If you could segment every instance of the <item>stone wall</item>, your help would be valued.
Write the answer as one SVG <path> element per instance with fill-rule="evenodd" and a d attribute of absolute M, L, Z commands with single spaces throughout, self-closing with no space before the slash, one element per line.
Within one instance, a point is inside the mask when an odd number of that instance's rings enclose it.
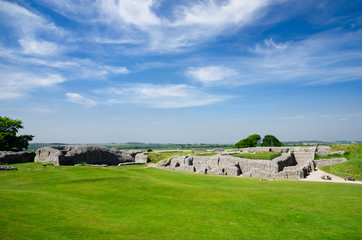
<path fill-rule="evenodd" d="M 342 151 L 334 151 L 332 152 L 330 147 L 328 146 L 318 146 L 316 150 L 316 155 L 319 156 L 324 156 L 331 155 L 335 154 L 342 155 L 346 152 Z"/>
<path fill-rule="evenodd" d="M 334 165 L 340 163 L 345 162 L 348 160 L 345 158 L 332 158 L 330 159 L 320 159 L 315 161 L 317 167 L 321 167 L 325 166 Z"/>
<path fill-rule="evenodd" d="M 12 164 L 19 163 L 34 162 L 35 154 L 36 153 L 28 152 L 20 152 L 4 151 L 0 151 L 0 163 L 5 163 Z"/>
<path fill-rule="evenodd" d="M 0 171 L 16 170 L 17 170 L 17 168 L 5 165 L 0 165 Z"/>
<path fill-rule="evenodd" d="M 46 147 L 40 148 L 36 151 L 35 162 L 47 162 L 52 163 L 55 165 L 72 165 L 85 163 L 90 164 L 96 164 L 117 165 L 124 162 L 133 162 L 134 160 L 131 155 L 121 151 L 114 149 L 110 149 L 102 146 L 82 145 L 63 145 L 61 146 L 56 146 Z"/>
<path fill-rule="evenodd" d="M 278 166 L 278 172 L 283 171 L 284 168 L 290 166 L 294 166 L 298 164 L 293 154 L 289 152 L 290 153 L 284 153 L 279 157 L 273 159 L 272 161 L 275 162 Z"/>
<path fill-rule="evenodd" d="M 256 177 L 284 177 L 291 178 L 289 177 L 300 178 L 305 177 L 310 172 L 315 170 L 314 165 L 313 158 L 310 158 L 309 161 L 305 160 L 297 162 L 293 152 L 284 153 L 279 157 L 272 160 L 254 160 L 218 154 L 214 156 L 191 156 L 193 155 L 171 157 L 167 162 L 161 165 L 162 166 L 174 170 L 186 171 L 190 172 L 215 174 L 224 175 L 228 175 Z M 313 155 L 310 153 L 302 156 L 304 157 Z"/>
<path fill-rule="evenodd" d="M 316 150 L 316 155 L 319 156 L 326 156 L 330 154 L 331 152 L 331 148 L 328 146 L 318 146 Z"/>
<path fill-rule="evenodd" d="M 148 156 L 143 153 L 139 153 L 135 155 L 135 163 L 145 164 L 151 161 L 149 160 Z"/>
<path fill-rule="evenodd" d="M 303 164 L 308 161 L 313 160 L 314 160 L 314 156 L 315 156 L 314 152 L 293 152 L 294 154 L 295 159 L 298 165 L 299 164 Z"/>

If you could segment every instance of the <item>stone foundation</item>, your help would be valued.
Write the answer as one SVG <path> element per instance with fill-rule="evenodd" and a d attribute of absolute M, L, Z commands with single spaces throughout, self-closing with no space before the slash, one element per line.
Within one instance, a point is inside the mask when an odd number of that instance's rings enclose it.
<path fill-rule="evenodd" d="M 298 152 L 290 151 L 287 153 L 282 153 L 282 155 L 272 160 L 254 160 L 218 154 L 214 156 L 194 156 L 192 155 L 171 157 L 167 162 L 161 165 L 162 166 L 174 170 L 184 171 L 208 174 L 230 175 L 256 177 L 270 177 L 293 178 L 305 178 L 310 172 L 315 170 L 314 157 L 314 150 L 310 152 Z"/>
<path fill-rule="evenodd" d="M 345 162 L 348 160 L 345 158 L 333 158 L 329 159 L 323 159 L 315 160 L 316 165 L 317 167 L 321 167 L 325 166 L 334 165 L 340 163 Z"/>
<path fill-rule="evenodd" d="M 20 152 L 4 151 L 0 151 L 0 163 L 5 163 L 12 164 L 19 163 L 34 162 L 35 154 L 36 153 L 28 152 Z"/>
<path fill-rule="evenodd" d="M 51 163 L 55 165 L 67 165 L 84 164 L 82 163 L 97 165 L 105 164 L 108 165 L 117 165 L 120 163 L 129 162 L 133 162 L 134 160 L 131 155 L 121 151 L 100 146 L 84 145 L 64 145 L 58 146 L 45 147 L 37 149 L 35 158 L 35 162 L 47 162 Z"/>

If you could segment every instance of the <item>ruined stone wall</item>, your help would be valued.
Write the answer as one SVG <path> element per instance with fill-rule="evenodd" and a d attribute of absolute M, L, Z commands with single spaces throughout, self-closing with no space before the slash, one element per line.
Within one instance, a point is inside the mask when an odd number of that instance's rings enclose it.
<path fill-rule="evenodd" d="M 283 171 L 284 168 L 290 166 L 294 166 L 298 164 L 296 160 L 295 161 L 294 153 L 288 152 L 290 153 L 284 153 L 279 157 L 273 159 L 272 161 L 276 163 L 278 166 L 278 172 Z"/>
<path fill-rule="evenodd" d="M 184 156 L 176 156 L 171 158 L 161 166 L 174 170 L 202 173 L 207 173 L 225 175 L 229 175 L 257 177 L 286 177 L 301 178 L 306 176 L 309 172 L 314 171 L 314 164 L 312 156 L 312 153 L 304 152 L 299 156 L 300 162 L 297 161 L 293 151 L 288 153 L 284 153 L 279 157 L 272 160 L 255 160 L 224 155 L 204 156 L 194 156 L 190 155 Z"/>
<path fill-rule="evenodd" d="M 333 165 L 344 162 L 348 161 L 347 160 L 346 158 L 333 158 L 329 159 L 320 159 L 315 161 L 317 167 L 319 167 Z"/>
<path fill-rule="evenodd" d="M 315 156 L 314 152 L 294 152 L 294 157 L 298 165 L 299 164 L 303 164 L 308 161 L 310 160 L 314 160 L 314 156 Z"/>
<path fill-rule="evenodd" d="M 134 161 L 131 155 L 115 149 L 110 149 L 102 146 L 80 145 L 66 145 L 62 146 L 55 146 L 40 148 L 36 151 L 35 162 L 49 162 L 55 165 L 70 165 L 86 163 L 89 164 L 96 164 L 117 165 L 123 162 L 130 162 Z"/>
<path fill-rule="evenodd" d="M 34 162 L 35 154 L 36 153 L 28 152 L 22 152 L 4 151 L 0 151 L 0 163 L 5 163 L 12 164 L 19 163 Z"/>

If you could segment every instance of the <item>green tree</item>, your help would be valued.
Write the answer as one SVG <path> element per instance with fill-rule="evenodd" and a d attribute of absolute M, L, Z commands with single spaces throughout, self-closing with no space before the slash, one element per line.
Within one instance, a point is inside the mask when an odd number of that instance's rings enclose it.
<path fill-rule="evenodd" d="M 278 140 L 275 136 L 271 135 L 267 135 L 263 138 L 261 146 L 262 144 L 262 146 L 266 146 L 277 147 L 284 146 L 284 144 Z"/>
<path fill-rule="evenodd" d="M 22 151 L 23 149 L 27 149 L 29 142 L 35 137 L 32 135 L 24 135 L 16 136 L 17 133 L 19 129 L 23 128 L 22 123 L 22 121 L 18 120 L 14 120 L 7 117 L 1 117 L 0 115 L 0 151 Z"/>
<path fill-rule="evenodd" d="M 256 147 L 258 143 L 261 139 L 260 135 L 256 134 L 252 134 L 254 135 L 251 135 L 246 138 L 241 140 L 235 144 L 232 148 L 243 148 L 252 147 Z"/>

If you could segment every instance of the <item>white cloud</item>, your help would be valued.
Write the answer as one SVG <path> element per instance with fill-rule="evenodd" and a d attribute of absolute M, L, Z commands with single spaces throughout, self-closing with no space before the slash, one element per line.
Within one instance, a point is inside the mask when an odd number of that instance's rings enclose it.
<path fill-rule="evenodd" d="M 62 71 L 65 76 L 70 79 L 101 79 L 109 75 L 129 74 L 130 70 L 123 66 L 111 65 L 107 65 L 93 61 L 93 60 L 85 58 L 68 57 L 61 55 L 63 54 L 54 55 L 57 49 L 53 49 L 53 45 L 45 46 L 40 46 L 36 43 L 27 45 L 28 43 L 24 41 L 24 46 L 26 50 L 22 50 L 20 51 L 3 47 L 0 44 L 0 61 L 3 59 L 6 63 L 2 65 L 4 69 L 12 70 L 17 73 L 18 69 L 22 69 L 21 71 L 33 72 L 37 75 L 46 75 L 54 71 Z M 30 54 L 28 55 L 24 55 L 25 52 Z M 50 56 L 46 55 L 50 53 Z"/>
<path fill-rule="evenodd" d="M 288 47 L 288 43 L 277 44 L 272 38 L 268 38 L 270 39 L 265 39 L 264 42 L 267 47 L 273 47 L 277 49 L 286 49 Z"/>
<path fill-rule="evenodd" d="M 25 54 L 34 55 L 32 54 L 39 55 L 50 55 L 57 54 L 60 50 L 60 46 L 54 42 L 42 41 L 38 41 L 31 39 L 20 39 L 19 42 L 22 47 Z"/>
<path fill-rule="evenodd" d="M 45 34 L 49 36 L 63 36 L 67 34 L 65 30 L 61 28 L 56 26 L 51 22 L 23 7 L 17 4 L 4 1 L 0 1 L 0 12 L 3 19 L 2 24 L 10 25 L 11 26 L 15 26 L 14 30 L 17 35 L 23 38 L 35 38 L 35 34 Z"/>
<path fill-rule="evenodd" d="M 221 66 L 207 66 L 205 67 L 200 67 L 198 68 L 192 67 L 187 70 L 187 75 L 188 75 L 195 79 L 204 83 L 207 83 L 219 81 L 229 77 L 234 76 L 238 74 L 235 70 L 225 67 Z"/>
<path fill-rule="evenodd" d="M 238 71 L 243 77 L 243 81 L 239 82 L 235 81 L 234 84 L 238 85 L 251 84 L 260 84 L 266 82 L 280 83 L 283 82 L 298 82 L 307 85 L 327 85 L 332 83 L 358 80 L 362 78 L 362 68 L 359 63 L 362 61 L 362 53 L 358 46 L 362 40 L 362 30 L 346 33 L 337 29 L 324 32 L 313 35 L 299 41 L 289 41 L 282 43 L 277 43 L 271 38 L 264 40 L 264 47 L 258 43 L 255 48 L 249 51 L 255 55 L 253 56 L 235 58 L 230 60 Z"/>
<path fill-rule="evenodd" d="M 65 79 L 61 75 L 57 74 L 45 74 L 41 75 L 28 72 L 24 72 L 22 71 L 18 72 L 14 71 L 0 70 L 0 99 L 8 99 L 17 98 L 25 95 L 37 89 L 42 88 L 48 88 L 56 85 L 65 81 Z"/>
<path fill-rule="evenodd" d="M 161 21 L 151 9 L 155 2 L 154 0 L 135 0 L 129 1 L 131 0 L 121 1 L 113 1 L 108 0 L 104 1 L 101 1 L 101 6 L 105 13 L 111 13 L 112 15 L 122 19 L 122 21 L 128 24 L 132 24 L 141 27 L 156 25 L 160 25 Z"/>
<path fill-rule="evenodd" d="M 78 93 L 66 93 L 67 101 L 68 101 L 79 104 L 84 105 L 86 107 L 93 107 L 97 105 L 98 103 L 96 101 L 89 98 L 85 97 Z"/>
<path fill-rule="evenodd" d="M 265 0 L 243 1 L 237 0 L 223 1 L 219 2 L 211 0 L 209 1 L 196 1 L 194 5 L 188 6 L 184 6 L 180 7 L 176 13 L 178 16 L 178 18 L 174 25 L 193 25 L 195 24 L 216 27 L 214 26 L 221 26 L 229 24 L 244 24 L 250 21 L 255 17 L 254 15 L 255 11 L 259 10 L 263 7 L 269 4 L 272 1 Z"/>
<path fill-rule="evenodd" d="M 102 67 L 104 68 L 104 69 L 108 71 L 110 72 L 108 73 L 119 74 L 127 74 L 131 72 L 125 67 L 121 67 L 113 66 L 106 65 Z"/>
<path fill-rule="evenodd" d="M 42 2 L 46 5 L 51 6 L 53 10 L 60 12 L 66 16 L 81 22 L 88 22 L 102 24 L 106 24 L 111 30 L 113 28 L 111 40 L 103 39 L 105 36 L 93 36 L 96 42 L 115 43 L 123 44 L 125 43 L 138 44 L 139 47 L 129 53 L 134 53 L 147 51 L 162 52 L 175 52 L 180 51 L 206 41 L 226 32 L 235 30 L 257 20 L 264 15 L 264 8 L 274 3 L 280 2 L 283 0 L 259 0 L 249 1 L 231 0 L 227 1 L 223 0 L 206 0 L 200 1 L 178 2 L 170 9 L 166 13 L 162 11 L 158 11 L 165 2 L 152 0 L 108 0 L 96 1 L 91 4 L 86 4 L 86 2 L 81 0 L 48 0 Z"/>
<path fill-rule="evenodd" d="M 306 116 L 302 114 L 298 114 L 298 115 L 289 116 L 279 117 L 276 119 L 285 120 L 301 120 L 308 119 L 308 117 L 306 117 Z"/>
<path fill-rule="evenodd" d="M 130 86 L 121 86 L 116 88 L 114 87 L 96 91 L 97 94 L 105 96 L 104 103 L 110 104 L 131 103 L 137 104 L 153 108 L 179 108 L 200 106 L 207 105 L 226 100 L 228 97 L 206 93 L 195 87 L 183 84 L 158 85 L 154 84 L 137 84 Z"/>
<path fill-rule="evenodd" d="M 35 107 L 31 109 L 32 112 L 36 112 L 42 114 L 47 114 L 56 112 L 59 111 L 52 108 L 36 107 Z"/>

